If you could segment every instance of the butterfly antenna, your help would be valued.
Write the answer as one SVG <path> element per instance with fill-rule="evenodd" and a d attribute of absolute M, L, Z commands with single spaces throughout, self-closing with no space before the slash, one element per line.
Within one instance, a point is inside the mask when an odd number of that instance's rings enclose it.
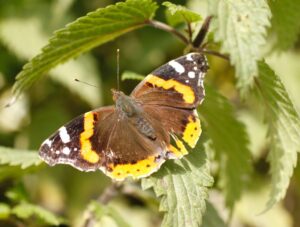
<path fill-rule="evenodd" d="M 100 88 L 96 86 L 88 83 L 80 80 L 78 79 L 73 79 L 77 82 L 82 83 L 89 86 L 97 88 Z"/>
<path fill-rule="evenodd" d="M 120 63 L 119 58 L 120 60 L 120 53 L 119 55 L 120 51 L 121 50 L 117 49 L 117 89 L 119 92 L 120 86 L 119 88 L 120 80 Z"/>

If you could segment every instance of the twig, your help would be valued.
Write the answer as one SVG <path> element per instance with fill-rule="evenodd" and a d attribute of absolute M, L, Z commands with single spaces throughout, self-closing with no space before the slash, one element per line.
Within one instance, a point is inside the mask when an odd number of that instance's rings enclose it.
<path fill-rule="evenodd" d="M 113 182 L 110 186 L 106 188 L 102 194 L 101 194 L 97 200 L 98 201 L 103 204 L 105 205 L 116 196 L 123 185 L 122 183 L 118 182 Z"/>
<path fill-rule="evenodd" d="M 149 25 L 154 27 L 171 33 L 181 40 L 181 41 L 187 45 L 189 44 L 189 40 L 181 33 L 177 31 L 177 30 L 170 26 L 164 23 L 154 20 L 148 20 L 147 19 L 146 24 L 150 24 Z"/>

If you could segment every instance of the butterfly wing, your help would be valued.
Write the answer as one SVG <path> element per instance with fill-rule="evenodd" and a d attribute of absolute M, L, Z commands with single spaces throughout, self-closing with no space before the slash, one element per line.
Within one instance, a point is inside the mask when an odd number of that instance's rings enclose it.
<path fill-rule="evenodd" d="M 61 128 L 46 140 L 41 146 L 39 154 L 42 159 L 51 166 L 58 164 L 68 164 L 82 171 L 94 171 L 98 169 L 102 170 L 105 174 L 116 180 L 122 180 L 129 176 L 136 178 L 146 176 L 159 169 L 160 165 L 165 161 L 165 155 L 167 151 L 166 144 L 168 144 L 168 136 L 158 121 L 147 119 L 146 115 L 129 118 L 120 118 L 120 115 L 116 112 L 114 107 L 105 107 L 92 111 L 88 112 L 76 118 Z M 139 132 L 138 127 L 145 127 L 139 123 L 141 119 L 155 128 L 155 139 Z"/>
<path fill-rule="evenodd" d="M 100 146 L 95 150 L 105 149 L 103 156 L 102 171 L 113 179 L 122 180 L 130 175 L 134 178 L 138 178 L 147 176 L 159 169 L 160 165 L 165 161 L 165 157 L 167 150 L 166 144 L 168 144 L 168 136 L 158 121 L 150 119 L 145 115 L 141 115 L 130 118 L 123 118 L 118 115 L 114 115 L 117 119 L 112 120 L 117 123 L 112 127 L 110 136 L 103 140 L 103 130 L 106 126 L 106 124 L 100 124 L 95 135 L 92 139 L 95 145 Z M 144 122 L 147 122 L 149 126 L 155 128 L 155 138 L 139 131 L 139 127 L 147 127 Z M 141 123 L 141 118 L 143 122 Z"/>
<path fill-rule="evenodd" d="M 101 166 L 102 158 L 103 154 L 101 153 L 102 149 L 95 150 L 91 141 L 91 139 L 94 134 L 96 125 L 100 122 L 107 122 L 108 127 L 113 127 L 113 121 L 108 121 L 115 113 L 115 108 L 111 106 L 109 107 L 105 107 L 92 111 L 86 113 L 74 119 L 61 128 L 46 140 L 43 143 L 40 148 L 39 155 L 45 162 L 52 166 L 58 164 L 68 164 L 82 171 L 94 171 Z M 108 135 L 109 131 L 107 131 Z"/>
<path fill-rule="evenodd" d="M 188 153 L 188 150 L 186 144 L 191 148 L 194 148 L 201 134 L 201 126 L 197 111 L 194 109 L 183 109 L 166 106 L 148 105 L 144 105 L 144 109 L 151 118 L 159 119 L 164 129 L 170 136 L 174 144 L 169 144 L 168 146 L 169 152 L 173 154 L 172 156 L 169 156 L 169 158 L 180 158 L 184 155 Z"/>
<path fill-rule="evenodd" d="M 146 77 L 134 90 L 131 95 L 133 97 L 148 105 L 155 105 L 170 106 L 180 108 L 196 108 L 197 105 L 202 102 L 205 94 L 204 91 L 203 80 L 208 68 L 208 64 L 205 56 L 199 53 L 191 53 L 171 61 L 155 70 Z"/>
<path fill-rule="evenodd" d="M 201 134 L 201 126 L 198 114 L 195 108 L 203 101 L 205 94 L 203 83 L 204 77 L 208 69 L 208 65 L 206 57 L 199 53 L 191 53 L 171 61 L 155 70 L 144 79 L 136 88 L 131 95 L 142 103 L 145 112 L 151 117 L 159 120 L 163 126 L 163 127 L 169 134 L 174 143 L 168 145 L 169 151 L 173 154 L 172 158 L 179 158 L 188 153 L 186 146 L 186 143 L 189 147 L 194 148 Z"/>

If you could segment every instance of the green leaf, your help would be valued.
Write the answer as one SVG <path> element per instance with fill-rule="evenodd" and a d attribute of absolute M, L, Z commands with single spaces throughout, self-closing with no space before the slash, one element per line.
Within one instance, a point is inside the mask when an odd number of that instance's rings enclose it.
<path fill-rule="evenodd" d="M 271 149 L 268 157 L 271 166 L 270 170 L 272 179 L 272 186 L 269 200 L 267 204 L 266 210 L 272 207 L 277 202 L 285 196 L 293 170 L 297 162 L 297 153 L 300 149 L 300 121 L 299 116 L 294 107 L 284 86 L 278 77 L 265 62 L 259 62 L 259 76 L 257 79 L 256 88 L 259 93 L 263 103 L 265 103 L 266 111 L 266 119 L 269 127 L 268 134 Z"/>
<path fill-rule="evenodd" d="M 300 30 L 300 0 L 282 0 L 278 1 L 269 1 L 270 8 L 272 13 L 272 17 L 271 21 L 272 25 L 270 30 L 276 34 L 276 40 L 275 47 L 281 50 L 286 50 L 294 46 L 299 36 Z"/>
<path fill-rule="evenodd" d="M 0 220 L 3 219 L 7 219 L 10 215 L 11 210 L 9 206 L 8 205 L 4 203 L 0 203 Z"/>
<path fill-rule="evenodd" d="M 260 58 L 260 51 L 262 46 L 265 42 L 266 29 L 270 24 L 270 19 L 271 13 L 266 1 L 264 0 L 256 0 L 252 1 L 244 0 L 237 1 L 229 0 L 215 0 L 215 5 L 209 1 L 210 7 L 213 15 L 215 15 L 214 20 L 216 30 L 215 31 L 215 40 L 222 43 L 222 52 L 229 53 L 231 62 L 236 68 L 237 86 L 243 94 L 246 92 L 253 83 L 254 77 L 258 75 L 258 71 L 257 62 Z"/>
<path fill-rule="evenodd" d="M 166 1 L 168 2 L 164 2 L 161 4 L 167 7 L 166 11 L 166 15 L 168 23 L 173 26 L 175 26 L 181 23 L 190 23 L 199 21 L 202 19 L 200 15 L 190 10 L 183 6 L 174 4 L 170 2 Z"/>
<path fill-rule="evenodd" d="M 39 157 L 37 152 L 32 151 L 18 150 L 10 148 L 2 147 L 0 147 L 0 164 L 7 164 L 11 166 L 19 166 L 23 169 L 27 168 L 31 166 L 36 166 L 42 163 L 41 159 Z"/>
<path fill-rule="evenodd" d="M 166 212 L 161 226 L 174 226 L 172 227 L 181 226 L 200 226 L 202 220 L 202 216 L 205 211 L 205 201 L 207 197 L 208 187 L 212 186 L 213 180 L 209 172 L 208 162 L 205 151 L 197 146 L 189 155 L 179 160 L 171 160 L 162 166 L 159 172 L 156 173 L 147 178 L 142 179 L 142 188 L 147 189 L 152 187 L 158 197 L 161 197 L 160 206 L 160 211 Z"/>
<path fill-rule="evenodd" d="M 204 103 L 199 108 L 200 116 L 204 123 L 207 129 L 207 133 L 212 142 L 212 147 L 216 153 L 216 157 L 219 163 L 220 185 L 225 194 L 226 204 L 229 208 L 233 208 L 234 204 L 240 197 L 247 180 L 251 172 L 251 157 L 249 149 L 249 139 L 244 125 L 238 120 L 234 113 L 232 106 L 226 98 L 219 94 L 210 87 L 206 85 L 206 97 Z"/>
<path fill-rule="evenodd" d="M 50 212 L 39 206 L 27 203 L 21 203 L 13 208 L 12 211 L 13 214 L 22 219 L 27 219 L 34 215 L 38 217 L 46 223 L 52 225 L 59 225 L 61 222 L 60 218 L 59 218 Z"/>
<path fill-rule="evenodd" d="M 142 80 L 146 77 L 144 75 L 138 74 L 134 72 L 130 71 L 126 71 L 122 73 L 121 79 L 122 81 L 127 80 Z"/>
<path fill-rule="evenodd" d="M 119 214 L 114 208 L 108 205 L 103 205 L 100 203 L 96 201 L 92 201 L 89 206 L 88 209 L 89 215 L 92 215 L 93 223 L 96 226 L 110 226 L 108 223 L 106 218 L 108 217 L 110 218 L 115 222 L 116 226 L 129 227 L 129 225 Z M 91 218 L 90 216 L 87 218 Z"/>
<path fill-rule="evenodd" d="M 36 55 L 47 42 L 48 38 L 44 24 L 47 23 L 52 24 L 53 22 L 50 18 L 46 21 L 42 20 L 43 15 L 40 17 L 33 17 L 25 18 L 17 14 L 16 17 L 3 19 L 0 24 L 0 39 L 8 49 L 16 55 L 19 59 L 28 61 Z M 50 77 L 68 88 L 72 92 L 78 94 L 81 98 L 94 106 L 99 106 L 101 98 L 101 92 L 95 92 L 87 86 L 79 86 L 74 85 L 74 74 L 78 80 L 86 81 L 97 86 L 101 90 L 99 74 L 94 58 L 90 54 L 86 54 L 57 67 L 49 73 Z M 29 42 L 24 45 L 24 40 L 29 40 L 32 42 Z"/>
<path fill-rule="evenodd" d="M 226 227 L 226 225 L 224 221 L 221 218 L 216 210 L 210 202 L 207 202 L 206 205 L 206 211 L 203 217 L 203 223 L 201 227 Z"/>
<path fill-rule="evenodd" d="M 28 88 L 48 71 L 52 68 L 59 64 L 77 56 L 97 46 L 105 43 L 116 38 L 121 35 L 138 28 L 142 27 L 148 19 L 152 18 L 158 5 L 150 0 L 128 0 L 125 2 L 120 2 L 102 9 L 99 9 L 86 15 L 78 19 L 64 28 L 56 32 L 53 37 L 49 40 L 49 44 L 42 49 L 42 53 L 33 58 L 31 61 L 24 66 L 22 71 L 17 75 L 17 79 L 13 91 L 16 97 L 23 91 Z"/>
<path fill-rule="evenodd" d="M 5 193 L 5 197 L 9 199 L 12 202 L 16 203 L 20 203 L 21 201 L 25 201 L 27 200 L 29 196 L 26 190 L 24 185 L 21 183 L 17 183 L 19 184 L 14 185 L 14 187 L 8 189 Z"/>

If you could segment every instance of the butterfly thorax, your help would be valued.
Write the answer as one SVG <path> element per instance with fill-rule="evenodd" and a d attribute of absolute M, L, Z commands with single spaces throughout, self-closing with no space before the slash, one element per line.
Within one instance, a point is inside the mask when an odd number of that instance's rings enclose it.
<path fill-rule="evenodd" d="M 134 117 L 141 113 L 141 108 L 137 102 L 132 98 L 131 97 L 126 95 L 122 92 L 120 91 L 112 90 L 113 94 L 113 100 L 115 101 L 116 109 L 119 114 L 119 115 L 129 117 Z"/>
<path fill-rule="evenodd" d="M 116 111 L 118 114 L 118 118 L 121 119 L 128 118 L 125 120 L 128 120 L 134 124 L 138 130 L 140 132 L 147 137 L 154 140 L 156 137 L 155 132 L 149 120 L 146 119 L 141 106 L 135 99 L 131 97 L 126 95 L 122 92 L 120 91 L 112 90 L 113 94 L 113 98 L 115 102 L 116 107 Z"/>

